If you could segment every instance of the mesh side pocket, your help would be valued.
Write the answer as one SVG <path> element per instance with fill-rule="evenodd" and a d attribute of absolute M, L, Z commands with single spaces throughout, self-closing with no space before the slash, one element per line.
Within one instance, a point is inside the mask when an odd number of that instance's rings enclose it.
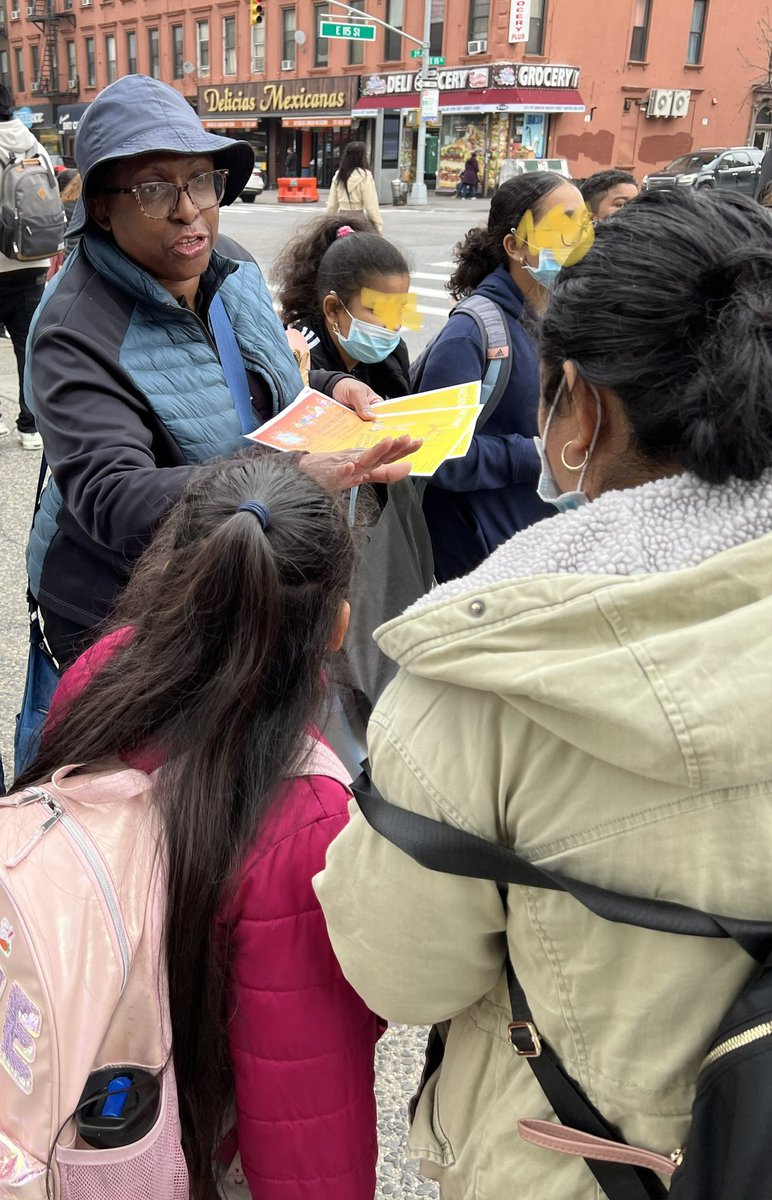
<path fill-rule="evenodd" d="M 176 1093 L 173 1077 L 167 1070 L 164 1074 L 161 1112 L 155 1125 L 143 1139 L 128 1146 L 110 1150 L 56 1148 L 56 1158 L 59 1171 L 61 1200 L 116 1200 L 119 1196 L 138 1200 L 189 1200 L 188 1173 L 180 1142 Z"/>

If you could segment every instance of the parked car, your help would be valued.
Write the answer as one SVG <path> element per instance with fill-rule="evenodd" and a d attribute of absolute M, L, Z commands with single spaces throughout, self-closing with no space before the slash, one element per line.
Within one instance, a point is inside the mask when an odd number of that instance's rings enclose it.
<path fill-rule="evenodd" d="M 249 203 L 254 203 L 255 197 L 261 195 L 265 187 L 264 178 L 260 167 L 255 166 L 248 182 L 241 194 L 242 201 Z"/>
<path fill-rule="evenodd" d="M 728 188 L 751 195 L 755 194 L 763 153 L 754 147 L 743 146 L 731 148 L 710 148 L 695 150 L 676 159 L 661 171 L 648 174 L 642 182 L 643 191 L 684 186 L 699 188 Z"/>

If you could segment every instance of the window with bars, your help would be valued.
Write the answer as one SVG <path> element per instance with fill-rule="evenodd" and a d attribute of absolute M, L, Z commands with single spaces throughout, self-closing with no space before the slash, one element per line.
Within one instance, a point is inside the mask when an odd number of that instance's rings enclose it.
<path fill-rule="evenodd" d="M 160 79 L 160 41 L 159 30 L 155 28 L 148 29 L 148 74 L 153 78 Z"/>
<path fill-rule="evenodd" d="M 281 54 L 282 62 L 295 62 L 296 56 L 296 44 L 295 40 L 296 24 L 296 11 L 295 7 L 282 8 L 282 33 Z"/>
<path fill-rule="evenodd" d="M 325 38 L 320 37 L 319 30 L 321 17 L 329 11 L 329 5 L 322 3 L 323 4 L 316 3 L 313 10 L 314 16 L 314 67 L 324 67 L 328 66 L 329 60 L 329 40 Z"/>
<path fill-rule="evenodd" d="M 251 25 L 251 71 L 254 73 L 265 73 L 265 23 Z"/>
<path fill-rule="evenodd" d="M 468 37 L 469 41 L 487 41 L 488 35 L 490 8 L 490 0 L 470 0 L 469 9 Z"/>
<path fill-rule="evenodd" d="M 445 12 L 445 0 L 431 0 L 430 48 L 430 54 L 434 56 L 442 56 L 443 51 Z"/>
<path fill-rule="evenodd" d="M 86 64 L 86 83 L 88 87 L 96 87 L 95 39 L 93 36 L 87 36 L 84 40 L 84 45 Z"/>
<path fill-rule="evenodd" d="M 114 34 L 107 34 L 104 39 L 105 53 L 106 79 L 108 84 L 115 82 L 117 75 L 116 48 L 116 39 Z"/>
<path fill-rule="evenodd" d="M 137 73 L 137 35 L 136 31 L 127 31 L 126 38 L 127 75 Z"/>
<path fill-rule="evenodd" d="M 183 37 L 183 26 L 180 24 L 171 25 L 173 63 L 172 66 L 173 79 L 182 79 L 184 74 L 183 69 L 184 56 Z"/>
<path fill-rule="evenodd" d="M 708 4 L 706 0 L 694 0 L 691 19 L 686 61 L 690 65 L 698 65 L 702 62 L 703 46 Z"/>
<path fill-rule="evenodd" d="M 348 44 L 348 61 L 349 65 L 363 65 L 364 61 L 364 57 L 365 43 L 360 41 L 350 41 Z M 360 12 L 364 13 L 364 0 L 351 0 L 350 7 Z M 353 15 L 348 14 L 347 19 Z"/>
<path fill-rule="evenodd" d="M 631 61 L 645 62 L 647 53 L 652 0 L 634 0 L 634 13 L 630 52 L 629 57 Z"/>
<path fill-rule="evenodd" d="M 399 34 L 391 30 L 385 30 L 384 45 L 384 61 L 401 61 L 403 56 L 402 39 Z M 404 0 L 388 0 L 386 21 L 397 29 L 401 30 L 403 26 L 404 12 Z"/>
<path fill-rule="evenodd" d="M 223 75 L 232 76 L 236 74 L 237 61 L 236 56 L 236 16 L 223 17 Z"/>
<path fill-rule="evenodd" d="M 205 19 L 196 22 L 196 39 L 197 71 L 200 76 L 208 76 L 210 71 L 210 44 L 209 21 Z"/>
<path fill-rule="evenodd" d="M 546 20 L 546 12 L 548 0 L 532 0 L 529 34 L 525 49 L 528 54 L 540 55 L 544 54 L 544 44 Z"/>

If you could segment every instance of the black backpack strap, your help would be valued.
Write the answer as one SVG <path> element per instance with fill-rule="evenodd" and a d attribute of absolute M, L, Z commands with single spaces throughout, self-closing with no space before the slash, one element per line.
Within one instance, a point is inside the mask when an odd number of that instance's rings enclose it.
<path fill-rule="evenodd" d="M 35 501 L 30 529 L 32 531 L 40 507 L 48 466 L 45 451 L 41 455 L 41 461 L 36 491 Z M 38 604 L 36 599 L 32 593 L 28 581 L 27 592 L 27 602 L 31 623 L 38 611 Z"/>
<path fill-rule="evenodd" d="M 709 913 L 670 901 L 624 895 L 537 866 L 507 847 L 491 842 L 453 826 L 402 809 L 386 802 L 364 775 L 354 785 L 355 796 L 366 819 L 380 833 L 424 866 L 433 870 L 497 882 L 566 892 L 602 919 L 680 935 L 732 939 L 760 963 L 766 962 L 772 940 L 772 923 L 727 917 Z"/>

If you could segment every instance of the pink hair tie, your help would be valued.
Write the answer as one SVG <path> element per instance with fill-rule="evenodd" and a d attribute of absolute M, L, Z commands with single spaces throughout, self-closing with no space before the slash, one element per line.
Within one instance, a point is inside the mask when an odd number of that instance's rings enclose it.
<path fill-rule="evenodd" d="M 344 225 L 338 229 L 336 234 L 336 238 L 342 238 L 353 234 L 355 232 L 350 225 Z"/>

